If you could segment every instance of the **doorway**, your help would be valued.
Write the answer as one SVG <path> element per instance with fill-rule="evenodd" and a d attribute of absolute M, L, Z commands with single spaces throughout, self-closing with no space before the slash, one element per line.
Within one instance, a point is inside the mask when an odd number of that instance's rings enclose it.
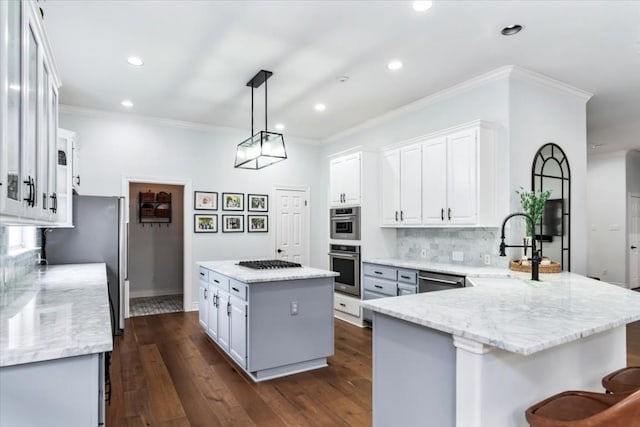
<path fill-rule="evenodd" d="M 276 258 L 302 264 L 303 265 L 309 265 L 310 254 L 309 249 L 310 234 L 309 223 L 309 190 L 305 188 L 281 187 L 276 187 L 274 192 L 275 196 L 275 218 L 276 230 L 275 253 Z"/>
<path fill-rule="evenodd" d="M 628 238 L 629 246 L 629 288 L 632 289 L 640 288 L 640 194 L 631 194 L 629 198 L 629 234 Z"/>
<path fill-rule="evenodd" d="M 128 267 L 129 317 L 184 311 L 184 288 L 183 284 L 184 270 L 184 200 L 185 186 L 165 183 L 130 182 L 128 194 Z"/>

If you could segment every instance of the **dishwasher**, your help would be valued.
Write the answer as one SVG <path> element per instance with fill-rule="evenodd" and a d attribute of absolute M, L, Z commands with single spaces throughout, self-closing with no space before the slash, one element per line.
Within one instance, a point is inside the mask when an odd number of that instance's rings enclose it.
<path fill-rule="evenodd" d="M 421 293 L 460 288 L 465 287 L 465 283 L 466 281 L 465 276 L 437 273 L 426 271 L 420 271 L 418 275 L 418 293 Z"/>

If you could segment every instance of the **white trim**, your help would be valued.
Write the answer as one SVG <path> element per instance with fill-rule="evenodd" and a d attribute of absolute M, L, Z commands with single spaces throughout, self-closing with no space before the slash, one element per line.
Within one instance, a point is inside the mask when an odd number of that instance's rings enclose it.
<path fill-rule="evenodd" d="M 160 296 L 177 295 L 182 292 L 176 292 L 176 290 L 166 289 L 162 289 L 158 290 L 154 289 L 147 289 L 149 290 L 133 291 L 129 291 L 129 297 L 132 298 L 151 297 Z"/>
<path fill-rule="evenodd" d="M 453 337 L 453 343 L 455 347 L 466 351 L 475 354 L 483 355 L 488 353 L 494 350 L 495 348 L 467 338 L 455 335 Z"/>
<path fill-rule="evenodd" d="M 311 257 L 310 253 L 311 241 L 310 225 L 311 219 L 311 195 L 310 188 L 306 186 L 301 186 L 281 184 L 282 185 L 274 185 L 271 196 L 271 200 L 275 203 L 277 203 L 275 195 L 278 190 L 289 191 L 298 191 L 306 193 L 307 209 L 307 217 L 305 235 L 306 233 L 306 252 L 307 264 L 311 265 Z M 277 246 L 277 230 L 276 226 L 277 222 L 277 218 L 272 218 L 270 217 L 271 225 L 274 229 L 272 246 L 274 251 L 274 255 L 276 254 Z M 269 210 L 276 214 L 276 204 Z"/>
<path fill-rule="evenodd" d="M 398 117 L 415 111 L 465 92 L 502 79 L 513 77 L 538 83 L 550 88 L 556 89 L 580 98 L 586 102 L 591 98 L 593 94 L 544 75 L 513 65 L 506 65 L 498 68 L 427 96 L 411 103 L 405 105 L 335 134 L 322 140 L 320 144 L 326 144 L 384 123 Z"/>
<path fill-rule="evenodd" d="M 59 104 L 59 113 L 70 114 L 96 118 L 107 118 L 134 121 L 140 121 L 149 124 L 184 129 L 206 131 L 213 131 L 230 132 L 246 134 L 249 130 L 238 128 L 230 127 L 194 122 L 163 118 L 132 113 L 127 113 L 96 109 L 82 107 L 65 104 Z M 296 139 L 287 143 L 318 146 L 321 145 L 320 140 L 287 134 L 286 137 Z"/>
<path fill-rule="evenodd" d="M 183 263 L 183 303 L 184 311 L 193 311 L 195 308 L 192 299 L 193 274 L 194 266 L 192 261 L 193 257 L 192 234 L 192 225 L 189 219 L 193 214 L 193 188 L 191 179 L 183 178 L 160 177 L 154 176 L 139 176 L 122 174 L 122 195 L 125 199 L 125 217 L 127 224 L 129 221 L 129 187 L 130 183 L 145 183 L 156 184 L 181 185 L 184 187 L 183 202 Z"/>

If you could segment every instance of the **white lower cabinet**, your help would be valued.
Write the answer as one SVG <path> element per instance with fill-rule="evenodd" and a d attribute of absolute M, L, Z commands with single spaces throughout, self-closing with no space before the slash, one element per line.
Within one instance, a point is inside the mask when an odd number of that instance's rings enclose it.
<path fill-rule="evenodd" d="M 199 283 L 199 323 L 202 328 L 207 329 L 208 321 L 208 313 L 209 309 L 208 305 L 209 289 L 209 285 L 207 282 L 200 280 Z"/>
<path fill-rule="evenodd" d="M 217 340 L 218 338 L 218 307 L 219 289 L 215 285 L 209 284 L 209 300 L 207 303 L 206 313 L 207 317 L 207 324 L 203 326 L 205 330 L 212 339 Z"/>
<path fill-rule="evenodd" d="M 229 351 L 230 331 L 230 301 L 228 292 L 218 290 L 217 303 L 217 325 L 218 329 L 217 334 L 217 342 L 224 350 Z"/>
<path fill-rule="evenodd" d="M 241 366 L 246 368 L 247 350 L 247 328 L 248 306 L 246 302 L 235 296 L 230 296 L 230 354 Z"/>

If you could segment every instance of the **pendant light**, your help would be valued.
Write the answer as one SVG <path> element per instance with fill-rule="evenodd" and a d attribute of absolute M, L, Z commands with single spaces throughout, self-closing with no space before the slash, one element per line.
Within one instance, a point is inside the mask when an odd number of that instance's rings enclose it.
<path fill-rule="evenodd" d="M 281 161 L 287 159 L 286 151 L 282 134 L 267 131 L 267 80 L 272 76 L 272 72 L 264 70 L 260 70 L 247 84 L 251 89 L 251 136 L 237 146 L 235 162 L 235 168 L 252 169 L 257 170 Z M 260 87 L 264 82 L 265 86 L 265 123 L 264 130 L 254 133 L 254 89 Z"/>

